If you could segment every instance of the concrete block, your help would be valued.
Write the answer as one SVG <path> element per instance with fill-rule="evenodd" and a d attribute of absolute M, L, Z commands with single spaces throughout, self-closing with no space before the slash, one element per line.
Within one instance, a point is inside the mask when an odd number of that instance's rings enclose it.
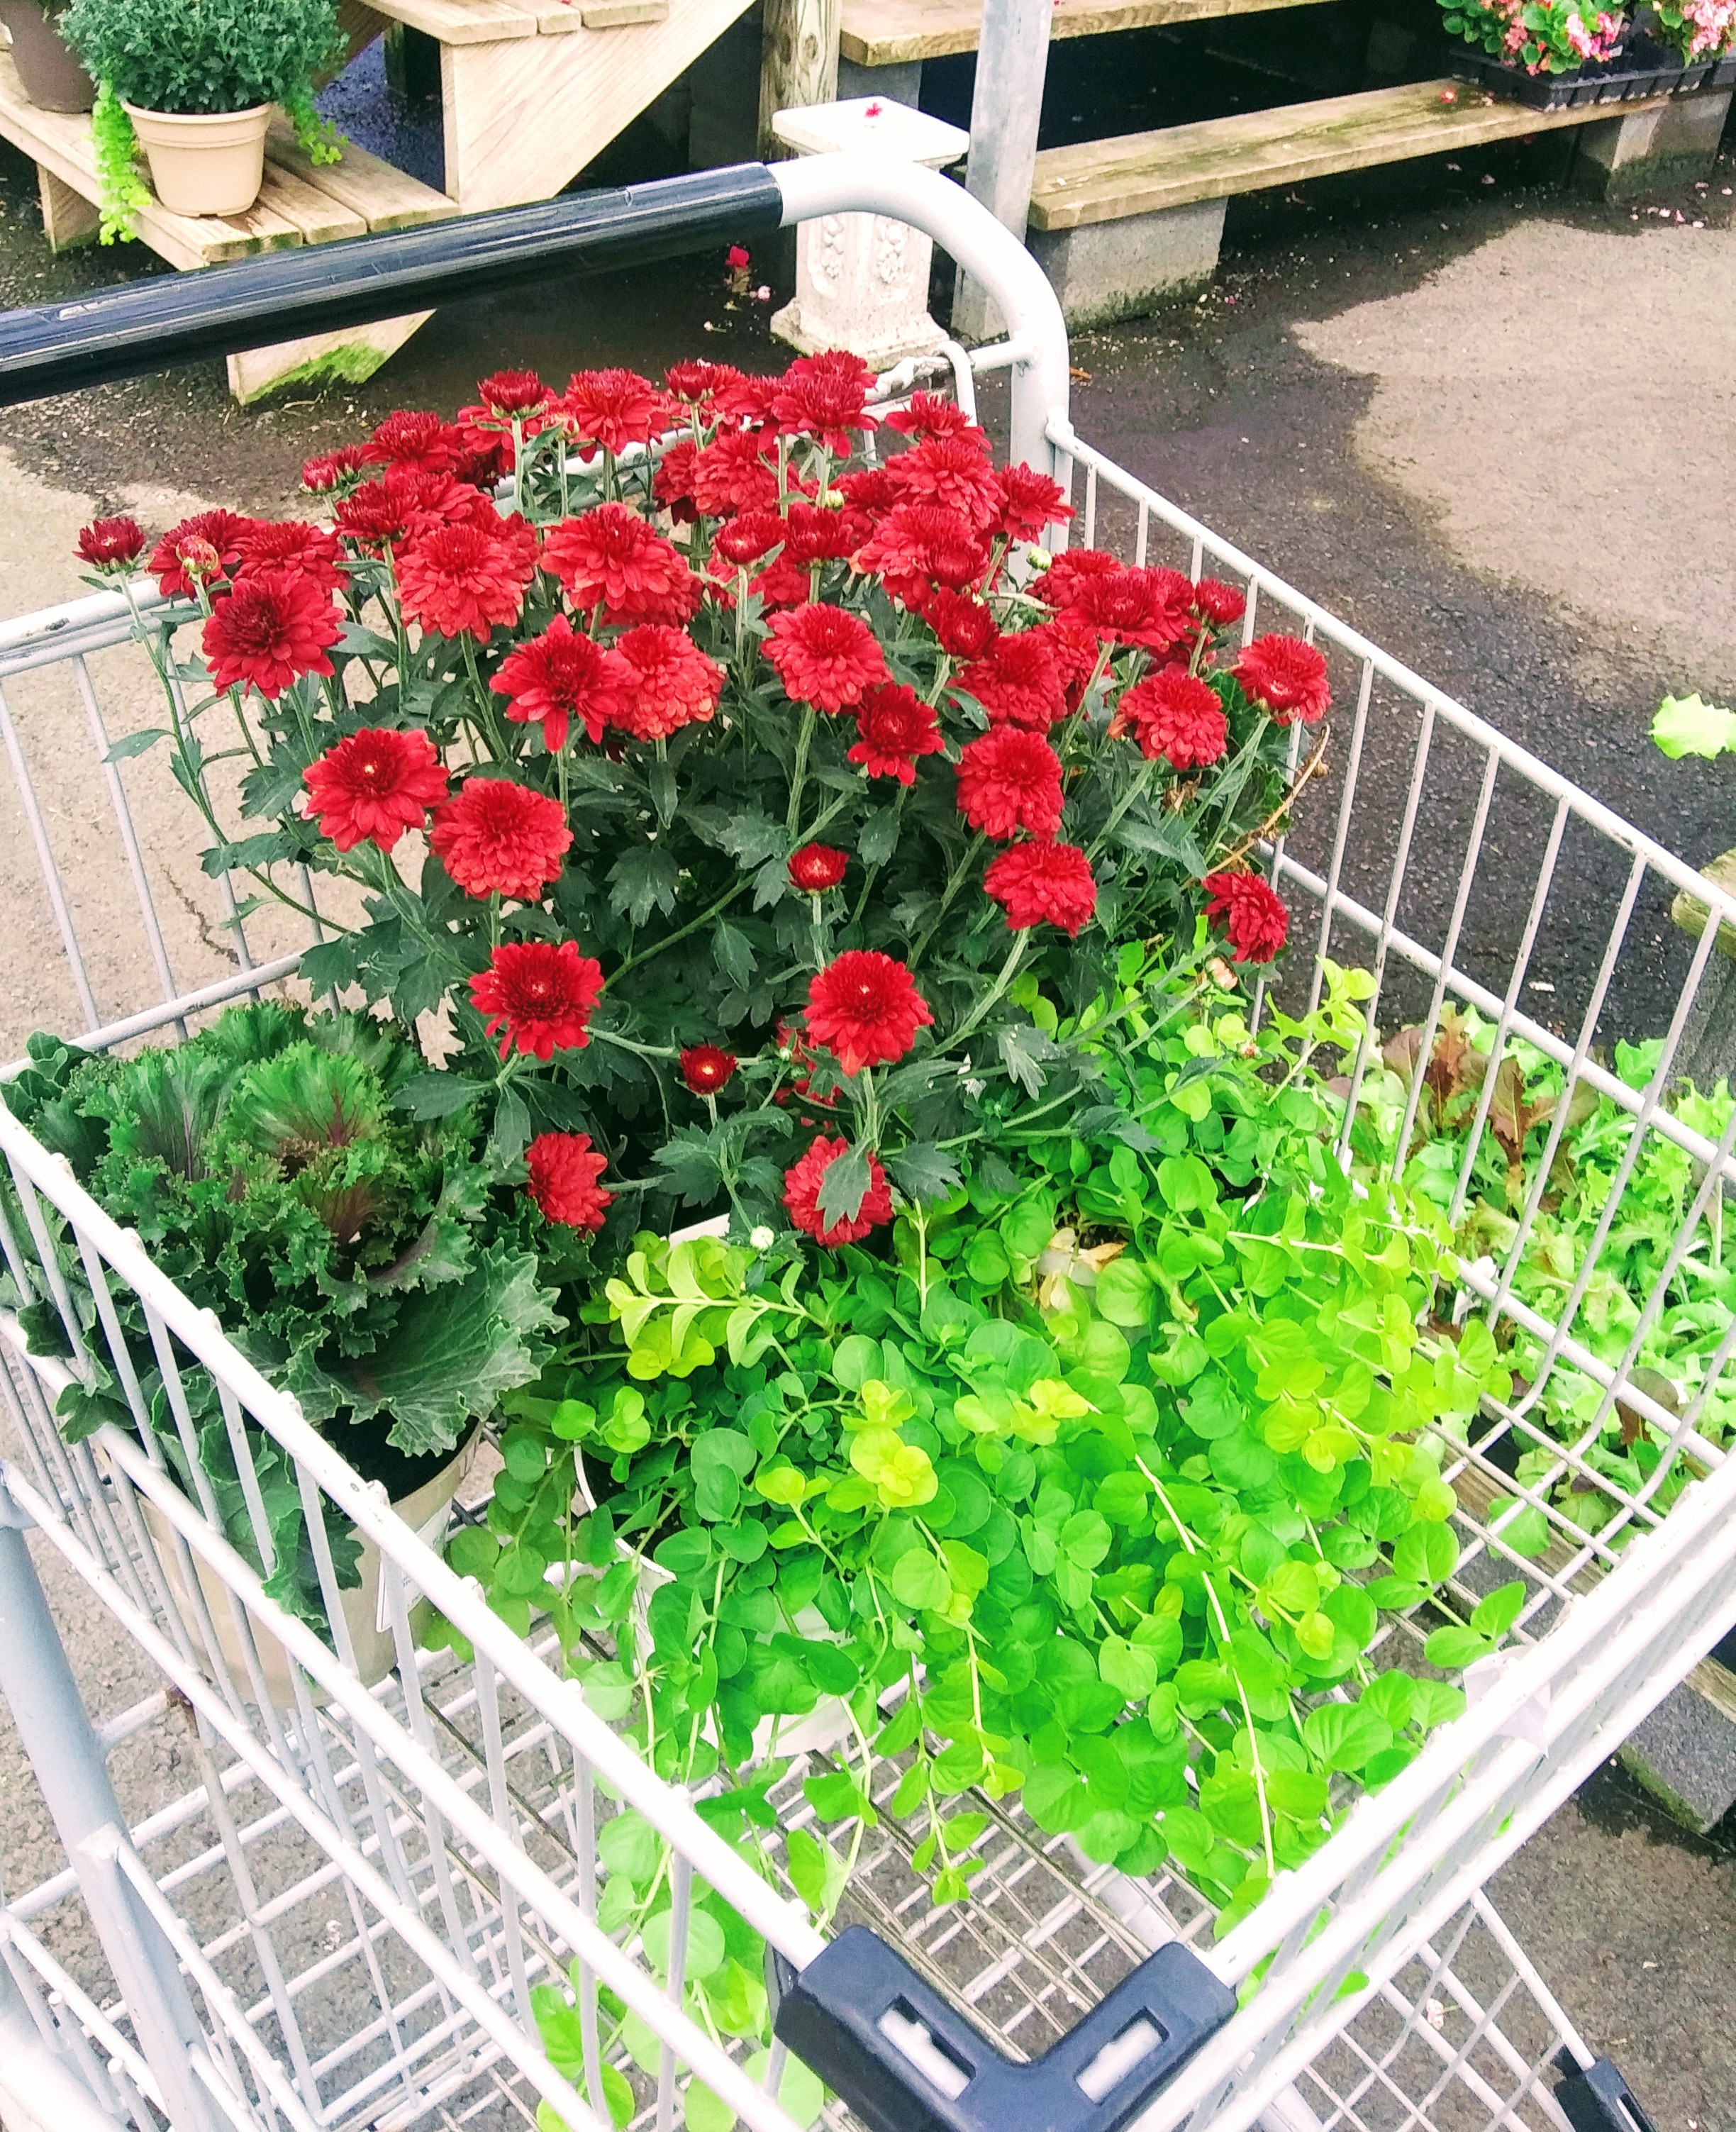
<path fill-rule="evenodd" d="M 919 108 L 923 62 L 918 60 L 869 67 L 839 56 L 837 96 L 841 102 L 860 98 L 881 98 L 914 108 Z"/>
<path fill-rule="evenodd" d="M 1678 1685 L 1639 1726 L 1618 1752 L 1623 1765 L 1673 1818 L 1695 1833 L 1705 1834 L 1718 1824 L 1736 1803 L 1736 1719 L 1687 1681 Z"/>
<path fill-rule="evenodd" d="M 1029 231 L 1026 242 L 1053 285 L 1069 326 L 1084 328 L 1147 315 L 1161 305 L 1209 286 L 1216 271 L 1227 203 L 1221 198 L 1060 231 Z"/>
<path fill-rule="evenodd" d="M 1731 90 L 1678 97 L 1668 103 L 1578 128 L 1579 151 L 1575 168 L 1575 185 L 1606 199 L 1618 200 L 1711 175 L 1732 98 Z"/>

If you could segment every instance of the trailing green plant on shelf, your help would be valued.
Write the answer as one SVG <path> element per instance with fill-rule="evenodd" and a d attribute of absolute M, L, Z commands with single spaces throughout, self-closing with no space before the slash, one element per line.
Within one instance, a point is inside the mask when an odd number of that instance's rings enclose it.
<path fill-rule="evenodd" d="M 400 1496 L 451 1453 L 506 1393 L 536 1378 L 560 1326 L 553 1285 L 586 1262 L 578 1232 L 549 1227 L 521 1189 L 503 1189 L 486 1146 L 462 1119 L 418 1124 L 395 1101 L 420 1064 L 400 1033 L 365 1017 L 262 1005 L 231 1008 L 190 1042 L 130 1058 L 90 1057 L 46 1036 L 31 1040 L 29 1067 L 4 1085 L 5 1102 L 114 1219 L 132 1228 L 156 1264 L 195 1305 L 211 1308 L 246 1358 L 300 1401 L 302 1411 L 367 1478 L 382 1478 Z M 56 1405 L 63 1433 L 76 1442 L 108 1422 L 130 1429 L 133 1414 L 79 1254 L 62 1231 L 58 1272 L 76 1311 L 86 1358 Z M 291 1461 L 273 1439 L 250 1424 L 246 1436 L 273 1530 L 276 1568 L 266 1589 L 290 1610 L 316 1621 L 324 1615 Z M 207 1374 L 183 1358 L 180 1381 L 199 1467 L 217 1495 L 227 1537 L 257 1567 L 259 1554 L 217 1389 Z M 137 1294 L 129 1287 L 110 1285 L 129 1369 L 183 1486 L 194 1484 L 191 1457 Z M 37 1353 L 70 1353 L 60 1313 L 46 1297 L 21 1294 L 9 1272 L 0 1286 Z M 353 1582 L 354 1543 L 333 1513 L 341 1582 Z"/>
<path fill-rule="evenodd" d="M 1291 727 L 1319 724 L 1331 699 L 1325 655 L 1292 637 L 1236 638 L 1244 597 L 1230 586 L 1035 543 L 1071 512 L 1046 473 L 993 464 L 986 437 L 954 406 L 920 394 L 885 425 L 901 448 L 870 462 L 872 373 L 854 356 L 802 358 L 776 379 L 686 363 L 659 388 L 625 370 L 581 373 L 556 394 L 530 372 L 500 372 L 456 421 L 406 412 L 306 472 L 335 505 L 333 530 L 205 514 L 170 531 L 149 557 L 161 586 L 202 610 L 196 656 L 159 617 L 140 623 L 169 687 L 163 725 L 126 745 L 167 744 L 212 837 L 205 862 L 299 908 L 304 867 L 357 886 L 367 914 L 303 958 L 305 980 L 448 1030 L 444 1064 L 404 1091 L 416 1115 L 477 1119 L 504 1160 L 552 1139 L 609 1174 L 583 1203 L 619 1251 L 640 1225 L 674 1227 L 682 1208 L 732 1208 L 742 1231 L 786 1221 L 833 1248 L 891 1222 L 894 1191 L 932 1203 L 950 1193 L 979 1113 L 1019 1089 L 1060 1097 L 1096 1069 L 1019 1002 L 1038 988 L 1077 1024 L 1123 942 L 1156 937 L 1264 964 L 1283 946 L 1286 910 L 1248 857 L 1307 779 Z M 145 542 L 105 524 L 88 529 L 87 559 L 124 571 Z M 209 797 L 209 769 L 239 760 L 244 819 L 227 819 Z"/>
<path fill-rule="evenodd" d="M 1134 973 L 1134 1006 L 1102 1040 L 1100 1101 L 1073 1115 L 1010 1101 L 954 1194 L 898 1217 L 888 1256 L 852 1246 L 822 1261 L 781 1252 L 773 1238 L 640 1241 L 536 1385 L 508 1397 L 502 1468 L 484 1520 L 453 1535 L 448 1557 L 522 1633 L 546 1616 L 593 1707 L 633 1738 L 664 1776 L 701 1788 L 700 1813 L 762 1863 L 789 1728 L 832 1699 L 837 1739 L 803 1785 L 820 1824 L 784 1838 L 784 1871 L 815 1913 L 833 1911 L 867 1832 L 886 1817 L 915 1822 L 914 1863 L 942 1904 L 967 1894 L 995 1802 L 1017 1795 L 1038 1828 L 1136 1874 L 1170 1864 L 1234 1922 L 1323 1841 L 1353 1796 L 1389 1781 L 1465 1699 L 1451 1675 L 1494 1648 L 1520 1614 L 1526 1586 L 1515 1577 L 1473 1605 L 1446 1592 L 1459 1557 L 1436 1428 L 1508 1391 L 1507 1371 L 1483 1328 L 1444 1331 L 1427 1313 L 1452 1262 L 1440 1214 L 1408 1187 L 1347 1176 L 1332 1148 L 1341 1112 L 1312 1060 L 1360 1042 L 1361 974 L 1331 970 L 1327 1000 L 1306 1022 L 1273 1015 L 1259 1035 L 1209 979 L 1173 992 L 1160 972 Z M 603 1830 L 606 1920 L 653 1947 L 669 1898 L 656 1838 L 631 1811 Z M 751 1962 L 727 1935 L 697 1994 L 741 1992 Z M 1398 1615 L 1426 1616 L 1380 1649 Z"/>
<path fill-rule="evenodd" d="M 342 154 L 339 136 L 314 106 L 315 84 L 342 64 L 348 49 L 332 0 L 71 0 L 59 22 L 62 33 L 99 85 L 93 120 L 103 242 L 133 236 L 135 214 L 151 199 L 137 173 L 138 142 L 126 106 L 151 113 L 197 114 L 238 113 L 274 103 L 287 113 L 303 151 L 316 163 L 336 162 Z"/>

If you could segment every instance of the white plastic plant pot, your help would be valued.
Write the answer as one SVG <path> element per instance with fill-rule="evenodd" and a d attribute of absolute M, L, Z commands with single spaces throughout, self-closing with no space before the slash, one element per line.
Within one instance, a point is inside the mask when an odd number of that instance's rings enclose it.
<path fill-rule="evenodd" d="M 249 212 L 262 187 L 265 142 L 273 106 L 263 104 L 236 113 L 175 113 L 150 111 L 122 103 L 149 161 L 152 187 L 161 205 L 175 213 L 194 216 L 233 216 Z"/>
<path fill-rule="evenodd" d="M 202 1609 L 189 1592 L 168 1519 L 141 1492 L 139 1507 L 169 1594 L 194 1648 L 209 1654 L 210 1635 L 214 1634 L 217 1658 L 243 1703 L 257 1700 L 237 1618 L 238 1606 L 222 1578 L 202 1561 L 196 1565 Z M 362 1686 L 372 1688 L 397 1664 L 397 1651 L 383 1587 L 381 1552 L 372 1540 L 363 1540 L 358 1560 L 360 1584 L 343 1592 L 343 1611 Z M 391 1505 L 395 1514 L 427 1545 L 439 1548 L 449 1522 L 453 1501 L 472 1467 L 482 1437 L 477 1430 L 443 1469 L 407 1496 Z M 281 1645 L 252 1620 L 248 1626 L 264 1684 L 275 1707 L 287 1711 L 295 1702 L 290 1660 Z M 411 1633 L 420 1640 L 431 1613 L 426 1601 L 418 1601 L 410 1609 Z"/>

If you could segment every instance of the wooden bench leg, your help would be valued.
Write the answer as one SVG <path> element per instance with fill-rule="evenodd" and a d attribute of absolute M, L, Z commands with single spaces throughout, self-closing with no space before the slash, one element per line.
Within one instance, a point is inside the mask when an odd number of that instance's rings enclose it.
<path fill-rule="evenodd" d="M 95 242 L 101 224 L 98 209 L 63 182 L 46 167 L 36 166 L 40 204 L 45 233 L 50 247 L 55 252 Z"/>
<path fill-rule="evenodd" d="M 1216 271 L 1227 202 L 1220 198 L 1058 231 L 1029 231 L 1026 242 L 1056 291 L 1069 327 L 1079 329 L 1147 315 L 1158 305 L 1196 292 L 1211 283 Z"/>
<path fill-rule="evenodd" d="M 341 382 L 357 385 L 367 380 L 434 315 L 429 310 L 415 315 L 312 336 L 232 356 L 228 360 L 228 383 L 234 397 L 245 406 L 292 385 L 319 385 Z"/>
<path fill-rule="evenodd" d="M 1577 186 L 1605 199 L 1621 200 L 1711 175 L 1732 100 L 1731 91 L 1690 95 L 1623 117 L 1587 124 L 1580 129 L 1575 177 Z"/>

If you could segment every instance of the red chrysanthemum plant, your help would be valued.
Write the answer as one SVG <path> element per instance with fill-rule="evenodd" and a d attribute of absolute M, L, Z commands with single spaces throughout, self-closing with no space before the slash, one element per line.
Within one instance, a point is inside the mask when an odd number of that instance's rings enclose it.
<path fill-rule="evenodd" d="M 272 524 L 213 508 L 150 540 L 131 521 L 94 521 L 80 537 L 80 562 L 122 591 L 140 564 L 157 576 L 165 604 L 139 623 L 161 664 L 180 780 L 206 805 L 216 861 L 297 905 L 333 875 L 352 886 L 303 973 L 312 986 L 429 1032 L 432 1066 L 412 1093 L 428 1116 L 475 1116 L 497 1176 L 549 1235 L 673 1224 L 683 1206 L 797 1232 L 827 1249 L 869 1246 L 900 1204 L 945 1196 L 958 1146 L 1080 1062 L 1081 1030 L 1113 1009 L 1122 946 L 1168 942 L 1171 964 L 1216 950 L 1257 966 L 1283 935 L 1251 867 L 1290 797 L 1297 725 L 1317 725 L 1328 702 L 1326 660 L 1311 644 L 1254 627 L 1238 587 L 1064 541 L 1071 508 L 1053 467 L 998 464 L 986 434 L 952 401 L 925 391 L 882 409 L 866 364 L 832 352 L 765 378 L 697 359 L 653 380 L 619 367 L 575 372 L 563 387 L 505 364 L 456 412 L 403 410 L 305 467 L 309 515 Z M 209 806 L 199 721 L 216 703 L 246 736 L 239 819 Z"/>

